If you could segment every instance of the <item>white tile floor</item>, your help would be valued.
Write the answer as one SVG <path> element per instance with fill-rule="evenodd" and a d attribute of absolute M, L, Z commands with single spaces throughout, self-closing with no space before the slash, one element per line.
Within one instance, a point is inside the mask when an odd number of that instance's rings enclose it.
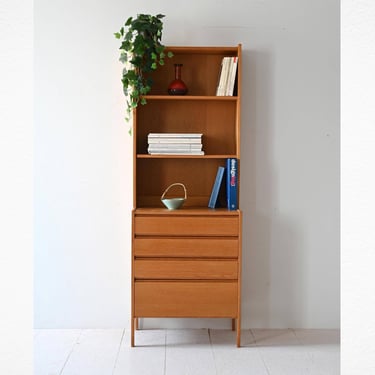
<path fill-rule="evenodd" d="M 34 375 L 180 375 L 304 375 L 335 375 L 340 373 L 340 334 L 338 330 L 270 330 L 254 329 L 242 331 L 242 348 L 235 347 L 235 333 L 229 330 L 196 329 L 192 330 L 141 330 L 136 332 L 136 348 L 130 348 L 130 330 L 113 329 L 93 330 L 82 330 L 76 329 L 54 330 L 35 330 L 34 339 Z"/>

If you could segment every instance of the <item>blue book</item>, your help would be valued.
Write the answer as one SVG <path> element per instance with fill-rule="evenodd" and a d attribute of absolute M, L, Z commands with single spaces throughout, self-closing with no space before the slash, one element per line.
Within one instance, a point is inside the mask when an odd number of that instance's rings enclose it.
<path fill-rule="evenodd" d="M 236 158 L 227 158 L 227 176 L 226 180 L 227 198 L 227 208 L 230 210 L 234 210 L 238 209 L 238 198 L 237 200 L 238 192 L 238 162 Z"/>
<path fill-rule="evenodd" d="M 212 190 L 208 205 L 208 207 L 213 208 L 220 206 L 219 200 L 218 200 L 220 189 L 223 183 L 223 179 L 225 168 L 220 166 L 218 168 L 216 177 Z"/>

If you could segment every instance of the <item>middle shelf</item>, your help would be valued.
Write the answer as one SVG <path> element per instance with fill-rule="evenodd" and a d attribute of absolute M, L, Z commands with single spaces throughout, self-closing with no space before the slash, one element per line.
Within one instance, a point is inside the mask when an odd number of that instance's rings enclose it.
<path fill-rule="evenodd" d="M 148 135 L 151 133 L 198 133 L 202 134 L 202 138 L 203 150 L 206 155 L 234 155 L 239 153 L 238 126 L 236 126 L 237 116 L 237 102 L 232 100 L 204 101 L 158 100 L 153 100 L 135 111 L 135 120 L 134 135 L 136 138 L 136 147 L 135 154 L 139 155 L 148 154 Z"/>

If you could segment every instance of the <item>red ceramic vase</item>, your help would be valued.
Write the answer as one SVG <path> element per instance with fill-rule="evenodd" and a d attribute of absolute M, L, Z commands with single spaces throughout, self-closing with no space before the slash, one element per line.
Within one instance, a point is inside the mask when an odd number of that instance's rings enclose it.
<path fill-rule="evenodd" d="M 181 72 L 183 64 L 174 64 L 175 70 L 175 79 L 169 84 L 168 89 L 168 93 L 171 95 L 185 95 L 188 91 L 186 84 L 182 81 L 181 76 Z"/>

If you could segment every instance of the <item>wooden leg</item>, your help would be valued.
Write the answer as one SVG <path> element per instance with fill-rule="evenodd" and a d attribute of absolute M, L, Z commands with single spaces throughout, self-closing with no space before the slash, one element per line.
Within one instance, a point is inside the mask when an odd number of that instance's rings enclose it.
<path fill-rule="evenodd" d="M 232 331 L 235 331 L 235 322 L 236 324 L 234 317 L 232 320 Z"/>
<path fill-rule="evenodd" d="M 138 330 L 139 328 L 139 319 L 137 318 L 135 318 L 135 330 Z"/>
<path fill-rule="evenodd" d="M 132 316 L 131 321 L 131 347 L 134 347 L 134 331 L 136 318 L 133 318 Z"/>
<path fill-rule="evenodd" d="M 240 347 L 241 345 L 241 329 L 240 318 L 237 318 L 237 347 Z"/>

